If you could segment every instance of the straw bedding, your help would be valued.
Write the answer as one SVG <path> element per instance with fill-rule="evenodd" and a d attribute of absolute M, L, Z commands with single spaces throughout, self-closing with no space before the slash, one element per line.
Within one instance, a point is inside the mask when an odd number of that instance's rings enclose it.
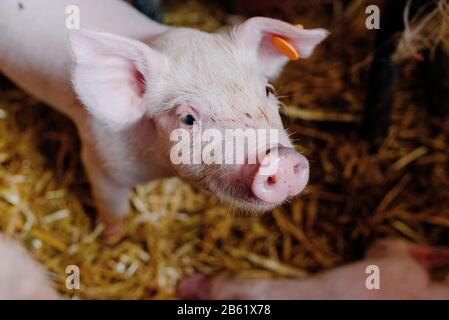
<path fill-rule="evenodd" d="M 175 178 L 154 182 L 135 188 L 132 198 L 132 211 L 127 221 L 125 239 L 115 246 L 106 247 L 97 240 L 102 228 L 93 224 L 94 210 L 88 186 L 79 158 L 79 145 L 74 128 L 67 119 L 34 100 L 5 80 L 1 78 L 0 95 L 0 230 L 9 236 L 24 242 L 29 250 L 47 269 L 57 289 L 69 299 L 156 299 L 175 298 L 176 281 L 194 272 L 252 277 L 306 277 L 311 274 L 361 257 L 364 249 L 376 238 L 395 235 L 420 243 L 449 245 L 449 195 L 448 156 L 449 117 L 432 117 L 414 72 L 417 61 L 409 61 L 404 65 L 394 104 L 391 127 L 379 150 L 373 152 L 370 143 L 357 137 L 357 128 L 362 110 L 364 83 L 371 51 L 372 33 L 364 28 L 364 1 L 356 1 L 346 10 L 336 1 L 324 1 L 300 2 L 295 9 L 295 22 L 310 27 L 323 26 L 332 30 L 332 35 L 311 59 L 289 64 L 282 76 L 274 84 L 284 104 L 280 109 L 298 147 L 311 160 L 311 181 L 304 195 L 267 214 L 245 214 L 202 195 L 188 184 Z M 189 0 L 183 4 L 170 4 L 165 22 L 176 25 L 192 26 L 211 31 L 240 18 L 225 14 L 220 7 Z M 65 287 L 66 265 L 77 265 L 81 272 L 81 290 L 70 290 Z M 449 280 L 449 273 L 443 271 L 441 275 Z"/>

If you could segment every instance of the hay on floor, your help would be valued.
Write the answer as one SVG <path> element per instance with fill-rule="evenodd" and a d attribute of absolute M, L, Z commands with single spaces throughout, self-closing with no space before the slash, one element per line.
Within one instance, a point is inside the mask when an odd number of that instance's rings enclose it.
<path fill-rule="evenodd" d="M 344 12 L 338 1 L 321 1 L 314 5 L 304 0 L 297 5 L 297 21 L 308 27 L 324 26 L 332 30 L 332 35 L 310 60 L 291 63 L 275 85 L 285 105 L 281 109 L 287 126 L 294 134 L 298 148 L 311 160 L 311 181 L 303 196 L 264 215 L 244 215 L 221 204 L 214 198 L 207 198 L 176 178 L 153 182 L 136 188 L 132 197 L 133 210 L 127 222 L 125 239 L 114 247 L 105 247 L 97 240 L 102 228 L 93 224 L 94 209 L 80 161 L 76 133 L 68 120 L 34 100 L 3 79 L 0 88 L 0 230 L 8 236 L 21 240 L 50 273 L 57 289 L 69 298 L 94 299 L 155 299 L 174 298 L 176 281 L 193 272 L 212 274 L 226 273 L 247 277 L 306 277 L 311 273 L 338 265 L 360 257 L 365 247 L 376 238 L 395 235 L 415 242 L 448 245 L 449 213 L 449 117 L 430 117 L 413 74 L 415 60 L 408 63 L 404 69 L 396 97 L 389 133 L 377 153 L 370 153 L 370 144 L 357 137 L 356 130 L 363 104 L 363 86 L 367 68 L 366 59 L 370 54 L 372 34 L 363 28 L 364 11 L 353 9 L 365 2 L 357 1 Z M 218 29 L 228 22 L 239 18 L 225 14 L 221 8 L 191 0 L 170 6 L 166 19 L 170 24 L 198 27 L 210 31 Z M 80 267 L 82 287 L 78 292 L 65 288 L 66 266 L 73 264 Z"/>

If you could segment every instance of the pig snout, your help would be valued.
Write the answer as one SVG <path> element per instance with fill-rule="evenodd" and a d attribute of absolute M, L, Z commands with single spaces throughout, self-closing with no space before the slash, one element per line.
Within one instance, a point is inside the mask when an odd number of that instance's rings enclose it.
<path fill-rule="evenodd" d="M 260 165 L 254 176 L 251 187 L 254 195 L 261 200 L 268 203 L 281 203 L 290 196 L 294 196 L 300 193 L 305 187 L 308 181 L 309 175 L 309 164 L 306 158 L 291 148 L 283 147 L 270 148 L 260 163 Z M 269 172 L 272 170 L 267 170 L 269 166 L 274 166 L 274 172 Z"/>

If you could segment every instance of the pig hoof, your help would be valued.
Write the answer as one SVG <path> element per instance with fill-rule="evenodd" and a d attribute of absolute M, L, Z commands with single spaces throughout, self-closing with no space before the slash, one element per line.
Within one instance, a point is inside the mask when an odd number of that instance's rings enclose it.
<path fill-rule="evenodd" d="M 124 230 L 123 221 L 119 221 L 112 224 L 106 224 L 104 223 L 106 227 L 105 229 L 101 235 L 100 240 L 103 244 L 110 246 L 117 244 L 123 237 L 124 235 Z"/>
<path fill-rule="evenodd" d="M 123 230 L 119 229 L 116 229 L 112 230 L 109 228 L 102 233 L 100 240 L 103 244 L 110 246 L 117 244 L 123 238 L 124 234 Z"/>
<path fill-rule="evenodd" d="M 113 234 L 103 234 L 100 239 L 101 243 L 108 246 L 112 246 L 118 243 L 123 238 L 123 234 L 121 233 L 117 234 L 117 233 Z"/>

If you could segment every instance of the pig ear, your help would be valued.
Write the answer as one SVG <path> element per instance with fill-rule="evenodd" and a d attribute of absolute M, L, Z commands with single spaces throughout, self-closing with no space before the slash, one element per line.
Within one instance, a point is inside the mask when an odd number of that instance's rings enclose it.
<path fill-rule="evenodd" d="M 77 95 L 88 111 L 98 120 L 109 126 L 118 128 L 123 127 L 135 122 L 143 116 L 147 110 L 145 100 L 146 93 L 150 82 L 154 81 L 161 77 L 164 70 L 165 57 L 161 53 L 138 41 L 110 34 L 84 30 L 70 31 L 68 37 L 71 48 L 74 65 L 72 72 L 72 81 Z"/>
<path fill-rule="evenodd" d="M 236 28 L 234 35 L 237 41 L 250 50 L 256 50 L 257 59 L 259 59 L 259 65 L 263 67 L 265 73 L 268 78 L 276 77 L 281 71 L 283 66 L 288 62 L 288 58 L 275 49 L 272 43 L 272 36 L 278 36 L 284 38 L 297 52 L 300 58 L 306 59 L 311 55 L 316 46 L 328 36 L 329 32 L 324 29 L 312 29 L 306 30 L 282 21 L 274 19 L 261 17 L 254 17 L 247 20 Z"/>

